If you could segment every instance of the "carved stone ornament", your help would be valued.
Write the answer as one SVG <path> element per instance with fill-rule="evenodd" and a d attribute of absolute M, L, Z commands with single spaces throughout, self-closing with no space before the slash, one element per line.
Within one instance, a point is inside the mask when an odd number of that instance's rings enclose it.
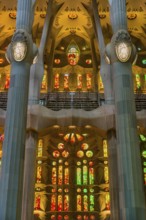
<path fill-rule="evenodd" d="M 17 31 L 14 35 L 12 39 L 11 45 L 12 51 L 12 57 L 13 55 L 14 60 L 19 62 L 25 59 L 27 52 L 27 37 L 26 33 L 22 30 L 18 30 L 20 31 Z"/>
<path fill-rule="evenodd" d="M 127 32 L 126 30 L 121 30 L 117 32 L 115 38 L 115 49 L 116 55 L 119 61 L 122 62 L 126 62 L 130 59 L 132 51 L 132 45 L 130 36 Z"/>

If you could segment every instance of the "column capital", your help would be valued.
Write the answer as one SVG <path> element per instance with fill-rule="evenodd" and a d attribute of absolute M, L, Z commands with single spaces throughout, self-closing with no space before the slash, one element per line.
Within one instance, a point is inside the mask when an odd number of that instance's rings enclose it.
<path fill-rule="evenodd" d="M 15 62 L 25 62 L 32 63 L 32 61 L 37 52 L 37 48 L 35 44 L 33 42 L 31 34 L 29 33 L 24 29 L 17 29 L 12 38 L 11 42 L 8 47 L 6 54 L 7 57 L 10 63 Z"/>
<path fill-rule="evenodd" d="M 133 63 L 136 57 L 136 49 L 134 45 L 132 43 L 130 35 L 127 30 L 123 29 L 120 29 L 114 34 L 111 40 L 111 43 L 106 46 L 105 55 L 106 58 L 108 58 L 108 62 L 111 63 L 119 62 L 124 63 L 128 62 Z"/>

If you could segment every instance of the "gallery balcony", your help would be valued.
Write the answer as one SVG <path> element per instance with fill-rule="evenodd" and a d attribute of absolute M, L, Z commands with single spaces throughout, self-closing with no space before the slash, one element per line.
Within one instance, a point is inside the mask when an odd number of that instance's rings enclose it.
<path fill-rule="evenodd" d="M 83 109 L 87 111 L 90 111 L 97 108 L 105 103 L 104 96 L 103 94 L 99 94 L 95 92 L 53 92 L 49 93 L 41 94 L 39 104 L 56 111 L 63 109 L 68 109 L 72 108 L 79 109 Z M 135 92 L 135 97 L 136 111 L 140 111 L 144 109 L 146 109 L 146 93 L 137 92 L 136 94 Z M 1 109 L 6 110 L 7 106 L 7 101 L 8 93 L 6 92 L 0 92 L 0 107 Z"/>

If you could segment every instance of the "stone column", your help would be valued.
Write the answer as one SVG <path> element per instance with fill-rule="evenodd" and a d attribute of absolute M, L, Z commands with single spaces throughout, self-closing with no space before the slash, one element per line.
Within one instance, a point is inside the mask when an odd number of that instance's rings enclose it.
<path fill-rule="evenodd" d="M 142 220 L 146 219 L 146 209 L 144 195 L 144 190 L 142 178 L 142 171 L 140 157 L 140 152 L 137 133 L 136 122 L 136 114 L 134 98 L 133 89 L 132 72 L 131 63 L 134 57 L 134 46 L 132 45 L 130 37 L 127 31 L 126 6 L 126 0 L 115 0 L 109 1 L 111 10 L 111 21 L 114 34 L 111 41 L 110 47 L 108 47 L 110 58 L 112 63 L 112 67 L 114 79 L 115 101 L 116 133 L 117 131 L 117 151 L 119 183 L 119 187 L 120 215 L 119 220 L 135 220 L 139 219 Z"/>
<path fill-rule="evenodd" d="M 94 81 L 95 92 L 98 92 L 98 69 L 97 58 L 95 48 L 94 42 L 94 38 L 92 38 L 94 37 L 90 38 L 91 49 L 92 53 L 92 59 L 93 67 Z"/>
<path fill-rule="evenodd" d="M 27 114 L 28 90 L 29 80 L 30 66 L 32 61 L 35 48 L 32 41 L 31 35 L 32 15 L 32 0 L 18 0 L 18 5 L 16 31 L 8 48 L 7 54 L 9 59 L 11 63 L 11 73 L 10 86 L 8 96 L 7 110 L 5 126 L 5 137 L 3 147 L 2 169 L 0 187 L 0 220 L 21 220 L 22 191 L 23 187 L 23 171 L 24 163 L 25 141 Z"/>
<path fill-rule="evenodd" d="M 51 92 L 53 87 L 53 64 L 54 56 L 55 42 L 55 38 L 52 38 L 52 42 L 50 51 L 48 59 L 48 92 Z"/>
<path fill-rule="evenodd" d="M 98 8 L 96 0 L 92 0 L 93 17 L 92 18 L 97 40 L 98 42 L 100 54 L 100 72 L 102 79 L 104 87 L 105 104 L 108 105 L 114 104 L 113 81 L 112 83 L 112 80 L 113 76 L 112 75 L 111 67 L 110 63 L 108 64 L 105 59 L 105 46 L 104 39 L 102 31 L 99 17 L 98 12 Z M 111 219 L 114 220 L 118 220 L 119 212 L 119 195 L 118 180 L 117 159 L 117 152 L 116 141 L 115 136 L 113 132 L 108 132 L 108 138 L 107 136 L 108 146 L 108 150 L 109 176 L 109 180 L 110 184 L 109 185 L 110 193 Z"/>
<path fill-rule="evenodd" d="M 107 134 L 108 149 L 108 153 L 109 169 L 109 179 L 110 185 L 109 183 L 110 197 L 110 203 L 111 217 L 109 217 L 113 220 L 119 220 L 119 191 L 118 176 L 117 159 L 117 147 L 116 132 L 113 130 L 109 130 Z"/>
<path fill-rule="evenodd" d="M 25 164 L 24 173 L 23 192 L 22 211 L 22 215 L 21 220 L 32 220 L 33 218 L 34 200 L 34 191 L 35 181 L 35 177 L 36 171 L 35 173 L 36 163 L 36 152 L 38 139 L 38 135 L 35 131 L 31 131 L 31 130 L 27 132 L 25 148 Z"/>
<path fill-rule="evenodd" d="M 52 8 L 53 0 L 49 0 L 46 15 L 43 31 L 39 48 L 37 56 L 34 61 L 34 64 L 32 64 L 30 74 L 29 92 L 29 104 L 39 104 L 40 91 L 41 87 L 41 83 L 43 78 L 44 72 L 44 51 L 46 46 L 47 38 L 50 33 L 51 30 L 50 25 L 52 28 L 52 24 L 54 19 L 52 19 L 51 20 L 53 11 Z"/>
<path fill-rule="evenodd" d="M 111 66 L 109 62 L 108 64 L 105 58 L 106 57 L 105 50 L 105 46 L 104 39 L 102 31 L 99 17 L 98 12 L 97 4 L 96 0 L 92 0 L 92 13 L 94 13 L 90 15 L 92 15 L 93 26 L 95 31 L 96 39 L 98 41 L 98 45 L 100 54 L 100 72 L 104 87 L 104 91 L 105 101 L 106 104 L 114 104 L 113 87 Z"/>

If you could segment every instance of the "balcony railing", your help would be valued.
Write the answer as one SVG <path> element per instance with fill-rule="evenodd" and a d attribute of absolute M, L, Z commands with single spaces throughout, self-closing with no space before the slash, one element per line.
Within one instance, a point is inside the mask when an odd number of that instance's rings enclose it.
<path fill-rule="evenodd" d="M 46 94 L 41 94 L 40 102 L 39 103 L 44 106 L 53 110 L 56 111 L 63 109 L 68 109 L 72 108 L 79 109 L 83 109 L 87 111 L 89 111 L 98 108 L 99 106 L 104 104 L 104 95 L 93 92 L 54 92 Z M 146 109 L 146 94 L 144 94 L 139 92 L 135 94 L 135 100 L 136 110 L 139 111 L 145 109 Z M 0 108 L 4 110 L 6 110 L 7 106 L 7 99 L 8 93 L 6 92 L 0 92 Z"/>

